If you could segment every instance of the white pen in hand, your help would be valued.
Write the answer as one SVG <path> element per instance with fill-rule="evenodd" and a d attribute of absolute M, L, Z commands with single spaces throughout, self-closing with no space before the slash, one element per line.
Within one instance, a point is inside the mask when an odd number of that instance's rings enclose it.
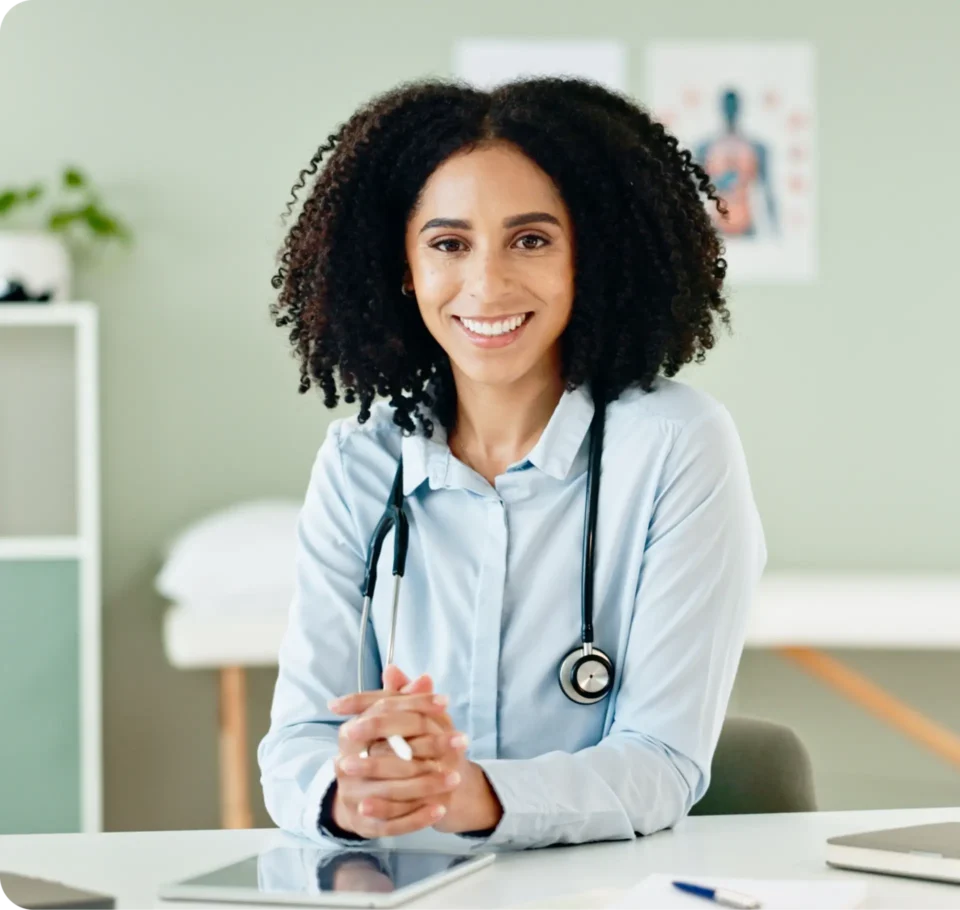
<path fill-rule="evenodd" d="M 411 747 L 403 737 L 398 735 L 391 735 L 386 738 L 388 743 L 397 757 L 405 761 L 411 761 L 413 757 L 413 752 Z"/>

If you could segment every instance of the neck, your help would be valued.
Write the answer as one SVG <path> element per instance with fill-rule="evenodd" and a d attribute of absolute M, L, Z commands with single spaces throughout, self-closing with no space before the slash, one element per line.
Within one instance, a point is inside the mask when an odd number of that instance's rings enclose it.
<path fill-rule="evenodd" d="M 491 385 L 472 381 L 454 369 L 457 398 L 456 422 L 449 436 L 452 453 L 491 481 L 511 464 L 524 458 L 537 442 L 550 419 L 564 391 L 564 383 L 557 367 L 538 375 L 532 373 L 509 385 Z"/>

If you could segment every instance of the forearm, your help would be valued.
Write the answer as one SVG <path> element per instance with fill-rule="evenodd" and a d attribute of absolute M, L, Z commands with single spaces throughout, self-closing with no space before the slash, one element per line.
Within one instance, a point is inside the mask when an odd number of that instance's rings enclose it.
<path fill-rule="evenodd" d="M 274 823 L 283 830 L 315 840 L 320 838 L 319 817 L 322 801 L 335 777 L 333 761 L 337 753 L 337 726 L 332 724 L 305 723 L 292 727 L 272 729 L 260 744 L 258 755 L 265 806 Z"/>
<path fill-rule="evenodd" d="M 476 762 L 485 773 L 502 806 L 503 815 L 489 839 L 490 844 L 504 844 L 521 848 L 605 840 L 628 839 L 670 827 L 683 818 L 692 806 L 702 773 L 692 761 L 641 735 L 624 732 L 611 735 L 597 745 L 576 753 L 554 752 L 529 759 L 489 759 Z"/>

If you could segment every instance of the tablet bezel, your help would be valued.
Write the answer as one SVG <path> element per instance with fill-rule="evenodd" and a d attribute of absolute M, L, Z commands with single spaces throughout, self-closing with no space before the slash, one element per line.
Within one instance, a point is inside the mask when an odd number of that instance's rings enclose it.
<path fill-rule="evenodd" d="M 161 900 L 242 903 L 283 906 L 383 908 L 393 907 L 461 878 L 491 864 L 496 857 L 496 853 L 461 854 L 467 857 L 464 862 L 391 892 L 366 892 L 332 891 L 310 894 L 282 893 L 266 893 L 256 888 L 241 888 L 197 885 L 188 880 L 163 885 L 158 890 L 158 896 Z M 199 874 L 207 875 L 260 856 L 253 854 Z M 424 850 L 407 852 L 443 852 Z"/>

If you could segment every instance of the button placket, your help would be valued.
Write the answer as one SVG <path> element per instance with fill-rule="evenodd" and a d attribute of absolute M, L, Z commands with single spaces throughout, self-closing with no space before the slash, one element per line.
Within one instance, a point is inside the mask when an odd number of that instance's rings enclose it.
<path fill-rule="evenodd" d="M 469 718 L 470 716 L 471 756 L 475 758 L 496 758 L 498 749 L 497 716 L 501 626 L 503 607 L 507 557 L 507 531 L 504 502 L 498 497 L 488 497 L 486 508 L 484 555 L 474 608 L 474 628 Z"/>

